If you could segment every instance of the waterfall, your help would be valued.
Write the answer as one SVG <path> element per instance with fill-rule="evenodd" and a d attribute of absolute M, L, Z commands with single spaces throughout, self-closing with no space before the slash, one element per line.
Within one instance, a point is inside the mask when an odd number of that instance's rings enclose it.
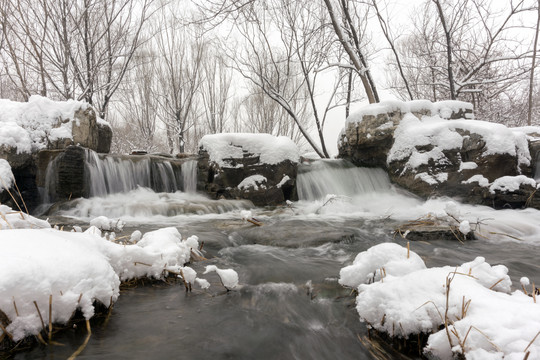
<path fill-rule="evenodd" d="M 297 186 L 298 196 L 300 200 L 313 200 L 322 199 L 328 194 L 351 196 L 372 192 L 385 192 L 389 191 L 391 187 L 389 178 L 384 170 L 377 168 L 359 168 L 348 162 L 343 160 L 318 160 L 310 164 L 304 164 L 300 166 L 298 171 Z"/>
<path fill-rule="evenodd" d="M 182 164 L 181 169 L 183 189 L 184 192 L 188 192 L 192 193 L 196 192 L 197 182 L 197 160 L 190 160 Z"/>
<path fill-rule="evenodd" d="M 99 154 L 89 149 L 85 149 L 76 160 L 71 159 L 65 160 L 64 151 L 49 162 L 43 175 L 43 185 L 40 189 L 42 203 L 46 204 L 65 199 L 58 191 L 66 188 L 66 180 L 59 180 L 59 172 L 75 164 L 85 163 L 79 174 L 73 174 L 73 179 L 80 179 L 78 188 L 83 197 L 92 197 L 118 193 L 125 193 L 142 187 L 151 189 L 156 192 L 166 192 L 170 193 L 179 191 L 196 192 L 197 170 L 197 160 L 182 160 L 174 159 L 161 156 L 147 155 L 128 156 Z"/>
<path fill-rule="evenodd" d="M 127 192 L 135 189 L 140 186 L 150 188 L 157 192 L 194 191 L 196 182 L 196 160 L 189 160 L 181 165 L 171 161 L 146 155 L 125 157 L 119 156 L 100 155 L 87 149 L 86 166 L 86 181 L 89 186 L 89 197 L 100 196 L 113 193 Z M 195 172 L 195 180 L 193 180 L 193 168 Z M 190 173 L 185 175 L 184 171 Z"/>
<path fill-rule="evenodd" d="M 537 182 L 540 181 L 540 152 L 539 150 L 536 154 L 535 161 L 534 174 L 534 178 Z"/>

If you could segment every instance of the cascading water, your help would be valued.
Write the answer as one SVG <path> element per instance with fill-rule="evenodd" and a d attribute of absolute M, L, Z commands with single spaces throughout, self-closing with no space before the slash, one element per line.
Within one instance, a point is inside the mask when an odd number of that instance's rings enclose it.
<path fill-rule="evenodd" d="M 196 192 L 197 182 L 197 160 L 190 160 L 182 164 L 181 168 L 183 191 L 186 192 L 192 193 Z"/>
<path fill-rule="evenodd" d="M 535 170 L 534 178 L 536 181 L 540 181 L 540 151 L 536 153 L 536 157 Z"/>
<path fill-rule="evenodd" d="M 384 170 L 376 168 L 359 168 L 348 162 L 343 160 L 319 160 L 309 164 L 301 165 L 298 170 L 297 187 L 298 196 L 300 200 L 315 200 L 324 198 L 328 194 L 351 196 L 371 192 L 387 192 L 391 189 L 390 181 Z"/>
<path fill-rule="evenodd" d="M 104 196 L 109 194 L 124 193 L 134 190 L 140 187 L 149 188 L 156 192 L 166 192 L 170 193 L 178 191 L 195 192 L 197 177 L 197 160 L 188 160 L 183 162 L 158 156 L 143 155 L 139 156 L 119 156 L 98 154 L 91 150 L 86 149 L 84 155 L 84 180 L 80 180 L 84 185 L 83 196 L 88 197 Z M 57 188 L 62 185 L 58 183 L 58 174 L 62 155 L 58 155 L 54 160 L 50 161 L 45 172 L 44 186 L 40 190 L 43 204 L 51 203 L 58 200 L 57 196 Z"/>
<path fill-rule="evenodd" d="M 87 182 L 90 186 L 90 196 L 101 196 L 114 193 L 127 192 L 135 189 L 140 186 L 150 188 L 157 192 L 173 192 L 180 191 L 191 192 L 195 190 L 196 182 L 196 161 L 191 159 L 179 166 L 166 160 L 159 160 L 146 156 L 124 158 L 99 155 L 91 150 L 87 150 L 86 167 Z"/>

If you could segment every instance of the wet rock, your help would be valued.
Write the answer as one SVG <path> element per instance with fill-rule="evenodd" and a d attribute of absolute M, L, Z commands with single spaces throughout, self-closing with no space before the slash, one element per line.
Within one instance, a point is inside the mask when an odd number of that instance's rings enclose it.
<path fill-rule="evenodd" d="M 112 142 L 113 134 L 111 127 L 106 123 L 102 122 L 98 122 L 97 125 L 98 135 L 96 152 L 101 153 L 109 153 L 111 146 Z"/>
<path fill-rule="evenodd" d="M 213 199 L 244 199 L 252 201 L 257 206 L 270 206 L 282 204 L 287 200 L 297 200 L 296 192 L 297 162 L 289 160 L 284 160 L 275 164 L 261 163 L 261 154 L 251 153 L 246 150 L 242 151 L 242 157 L 232 157 L 225 159 L 227 165 L 221 165 L 215 161 L 211 160 L 207 150 L 201 147 L 199 153 L 198 166 L 197 189 L 206 193 Z"/>

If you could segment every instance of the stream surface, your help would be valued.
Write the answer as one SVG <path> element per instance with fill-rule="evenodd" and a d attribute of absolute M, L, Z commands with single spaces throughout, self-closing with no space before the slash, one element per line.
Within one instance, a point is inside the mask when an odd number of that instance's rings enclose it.
<path fill-rule="evenodd" d="M 518 211 L 496 212 L 485 207 L 465 206 L 447 199 L 425 202 L 385 186 L 375 179 L 376 189 L 352 198 L 331 198 L 296 202 L 290 207 L 268 209 L 256 208 L 246 201 L 211 201 L 194 194 L 157 194 L 143 188 L 129 193 L 72 202 L 55 207 L 49 216 L 51 224 L 88 226 L 89 220 L 99 215 L 121 218 L 128 222 L 120 236 L 139 230 L 144 232 L 175 225 L 183 236 L 197 235 L 204 246 L 206 260 L 189 265 L 212 284 L 209 290 L 202 290 L 195 286 L 192 293 L 186 293 L 182 283 L 168 284 L 156 282 L 123 290 L 109 318 L 93 322 L 92 335 L 80 359 L 410 359 L 385 342 L 374 338 L 370 342 L 366 324 L 361 322 L 355 308 L 354 296 L 337 282 L 341 268 L 352 263 L 357 254 L 381 242 L 396 242 L 405 246 L 407 241 L 394 235 L 394 229 L 405 221 L 449 208 L 481 223 L 486 233 L 506 233 L 521 240 L 502 235 L 465 242 L 438 240 L 411 243 L 411 250 L 421 255 L 428 267 L 461 264 L 482 255 L 489 264 L 505 264 L 516 288 L 522 276 L 528 276 L 532 282 L 540 283 L 539 248 L 540 250 L 539 211 Z M 61 345 L 42 346 L 15 355 L 13 359 L 66 359 L 85 341 L 87 331 L 81 323 L 78 328 L 60 332 L 52 339 Z M 215 273 L 203 275 L 205 265 L 236 269 L 242 286 L 239 290 L 226 292 Z M 249 209 L 263 225 L 255 226 L 242 220 L 240 211 Z M 318 189 L 328 194 L 331 189 Z"/>

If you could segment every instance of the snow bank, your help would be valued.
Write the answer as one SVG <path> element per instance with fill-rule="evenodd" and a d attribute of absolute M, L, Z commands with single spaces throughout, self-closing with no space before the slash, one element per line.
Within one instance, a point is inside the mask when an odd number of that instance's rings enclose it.
<path fill-rule="evenodd" d="M 16 153 L 29 153 L 46 147 L 48 141 L 53 141 L 63 138 L 72 138 L 72 124 L 75 112 L 80 109 L 84 110 L 89 107 L 88 103 L 73 100 L 63 101 L 54 101 L 47 98 L 35 95 L 31 97 L 26 103 L 16 102 L 0 98 L 0 146 L 4 145 L 18 149 Z"/>
<path fill-rule="evenodd" d="M 118 298 L 120 281 L 143 277 L 161 278 L 168 272 L 187 274 L 192 282 L 196 280 L 196 273 L 191 269 L 183 266 L 189 261 L 192 252 L 198 253 L 198 239 L 194 235 L 183 241 L 178 229 L 170 227 L 146 233 L 135 245 L 121 245 L 107 240 L 101 236 L 101 231 L 93 225 L 85 232 L 67 232 L 51 229 L 47 222 L 41 222 L 27 215 L 14 212 L 6 206 L 0 206 L 1 217 L 4 222 L 0 236 L 0 310 L 7 315 L 10 322 L 6 329 L 16 341 L 30 335 L 37 335 L 42 329 L 40 315 L 48 325 L 49 315 L 53 323 L 66 323 L 71 317 L 76 309 L 80 309 L 87 320 L 94 315 L 94 305 L 96 301 L 108 306 Z M 32 229 L 36 224 L 49 229 Z M 48 314 L 50 300 L 52 304 L 52 313 Z M 207 284 L 200 280 L 199 284 L 203 287 Z M 15 227 L 27 227 L 22 230 Z"/>
<path fill-rule="evenodd" d="M 208 152 L 211 161 L 214 161 L 222 167 L 235 167 L 230 160 L 232 158 L 243 158 L 244 153 L 248 153 L 260 157 L 260 163 L 269 164 L 276 164 L 286 160 L 294 162 L 298 162 L 300 158 L 298 148 L 294 142 L 287 137 L 283 136 L 276 137 L 269 134 L 226 133 L 222 134 L 205 135 L 199 142 L 199 146 Z"/>
<path fill-rule="evenodd" d="M 374 328 L 391 336 L 406 337 L 420 333 L 430 333 L 424 352 L 444 359 L 451 359 L 454 353 L 463 353 L 467 359 L 498 359 L 507 358 L 524 359 L 526 349 L 531 352 L 530 358 L 538 358 L 540 354 L 540 343 L 529 344 L 540 328 L 540 305 L 520 291 L 511 293 L 511 281 L 506 267 L 501 265 L 491 266 L 481 257 L 457 267 L 423 268 L 418 261 L 418 269 L 406 262 L 406 249 L 394 244 L 380 244 L 359 255 L 353 265 L 360 269 L 355 276 L 349 267 L 342 269 L 340 283 L 354 284 L 362 282 L 358 287 L 357 308 L 360 318 Z M 380 281 L 367 284 L 370 270 L 389 269 Z M 441 326 L 445 324 L 445 313 L 448 320 L 449 333 Z"/>
<path fill-rule="evenodd" d="M 5 159 L 0 159 L 0 194 L 4 189 L 8 189 L 13 185 L 13 181 L 14 177 L 9 164 Z"/>

